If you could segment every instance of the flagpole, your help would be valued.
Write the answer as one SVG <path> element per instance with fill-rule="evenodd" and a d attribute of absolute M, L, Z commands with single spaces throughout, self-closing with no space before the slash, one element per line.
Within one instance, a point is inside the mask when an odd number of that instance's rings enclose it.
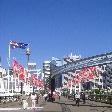
<path fill-rule="evenodd" d="M 10 65 L 10 43 L 9 45 L 9 67 Z"/>
<path fill-rule="evenodd" d="M 9 43 L 8 56 L 8 92 L 9 94 L 9 90 L 10 88 L 9 89 L 10 83 L 9 79 L 10 73 L 9 75 L 10 69 L 10 43 Z"/>

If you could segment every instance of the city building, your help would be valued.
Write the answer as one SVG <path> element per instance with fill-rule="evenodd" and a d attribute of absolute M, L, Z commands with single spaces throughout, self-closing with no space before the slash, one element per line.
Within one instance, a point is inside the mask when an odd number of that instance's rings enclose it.
<path fill-rule="evenodd" d="M 50 77 L 51 73 L 50 69 L 50 65 L 51 61 L 44 61 L 43 63 L 43 67 L 44 81 L 44 89 L 45 91 L 49 91 L 51 82 Z"/>
<path fill-rule="evenodd" d="M 28 77 L 27 78 L 31 77 L 33 75 L 37 78 L 38 78 L 38 74 L 37 76 L 38 72 L 37 65 L 36 63 L 30 63 L 29 61 L 28 66 L 28 70 L 27 68 L 28 73 Z M 34 85 L 28 84 L 24 84 L 23 89 L 23 90 L 27 90 L 26 93 L 29 93 L 27 94 L 37 91 L 35 90 L 39 90 L 37 89 L 39 88 Z"/>
<path fill-rule="evenodd" d="M 68 73 L 63 74 L 62 77 L 63 75 L 63 79 L 62 83 L 63 87 L 61 88 L 66 89 L 70 92 L 71 95 L 72 91 L 73 91 L 77 92 L 75 91 L 81 91 L 81 84 L 75 84 L 74 86 L 74 83 L 72 81 L 74 77 L 77 73 L 78 72 L 80 71 L 78 70 L 74 71 L 72 71 Z M 81 55 L 74 55 L 71 53 L 72 54 L 68 55 L 63 58 L 67 65 L 68 64 L 72 62 L 74 62 L 81 59 Z M 75 72 L 75 73 L 74 74 L 74 72 Z"/>
<path fill-rule="evenodd" d="M 103 80 L 103 88 L 106 89 L 112 89 L 112 64 L 107 64 L 109 65 L 105 66 L 105 70 L 102 74 Z"/>
<path fill-rule="evenodd" d="M 7 76 L 7 72 L 5 68 L 3 68 L 0 64 L 0 96 L 5 95 L 5 94 L 7 91 L 8 86 L 7 85 L 7 78 L 4 78 Z"/>

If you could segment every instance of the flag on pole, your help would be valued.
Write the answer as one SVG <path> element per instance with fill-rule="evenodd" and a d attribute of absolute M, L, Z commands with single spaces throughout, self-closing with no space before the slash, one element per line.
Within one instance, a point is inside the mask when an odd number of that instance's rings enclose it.
<path fill-rule="evenodd" d="M 24 80 L 24 68 L 20 63 L 19 65 L 19 76 L 20 80 Z"/>
<path fill-rule="evenodd" d="M 10 41 L 10 47 L 13 49 L 18 48 L 25 49 L 26 48 L 28 44 L 24 43 L 19 43 L 15 41 Z"/>
<path fill-rule="evenodd" d="M 18 64 L 19 65 L 17 61 L 14 59 L 13 58 L 12 67 L 14 75 L 14 77 L 17 77 L 18 73 L 18 66 L 19 68 Z"/>

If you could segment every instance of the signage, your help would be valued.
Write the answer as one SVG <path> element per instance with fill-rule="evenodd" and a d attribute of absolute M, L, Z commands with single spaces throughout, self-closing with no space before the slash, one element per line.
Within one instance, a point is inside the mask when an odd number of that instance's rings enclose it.
<path fill-rule="evenodd" d="M 63 65 L 63 66 L 51 68 L 52 70 L 51 69 L 52 73 L 52 76 L 50 77 L 52 77 L 59 74 L 65 73 L 70 71 L 75 70 L 81 69 L 86 67 L 95 66 L 107 64 L 112 63 L 112 52 L 108 53 L 95 56 L 89 57 L 90 58 L 86 58 L 79 60 L 75 61 L 71 63 Z"/>

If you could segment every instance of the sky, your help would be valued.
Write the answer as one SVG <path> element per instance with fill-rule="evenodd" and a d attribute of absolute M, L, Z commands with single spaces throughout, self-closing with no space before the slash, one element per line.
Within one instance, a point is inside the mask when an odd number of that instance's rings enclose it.
<path fill-rule="evenodd" d="M 31 53 L 30 58 L 30 62 L 36 62 L 38 67 L 38 68 L 42 68 L 42 64 L 44 60 L 49 60 L 53 57 L 56 57 L 61 59 L 68 54 L 72 53 L 78 55 L 80 54 L 83 58 L 86 57 L 104 53 L 112 51 L 112 0 L 0 0 L 0 54 L 2 62 L 2 66 L 7 67 L 8 49 L 9 41 L 12 40 L 19 42 L 22 42 L 30 44 Z M 14 56 L 22 65 L 26 66 L 27 58 L 25 54 L 25 50 L 19 49 L 11 49 L 11 60 Z"/>

